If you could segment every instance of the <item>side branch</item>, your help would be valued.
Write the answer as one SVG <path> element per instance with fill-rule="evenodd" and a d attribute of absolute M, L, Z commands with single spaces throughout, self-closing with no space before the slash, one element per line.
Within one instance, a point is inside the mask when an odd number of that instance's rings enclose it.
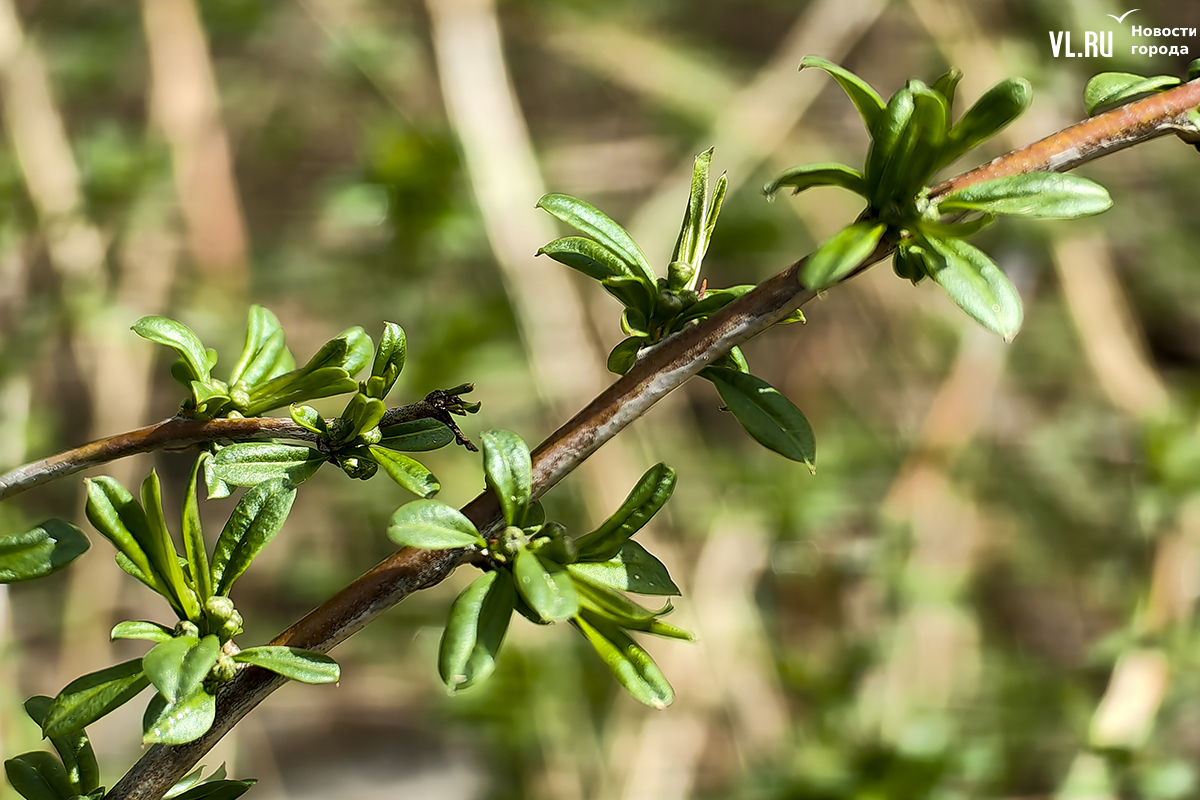
<path fill-rule="evenodd" d="M 221 441 L 247 441 L 277 439 L 316 442 L 321 437 L 286 418 L 258 417 L 199 420 L 175 417 L 152 425 L 101 439 L 14 469 L 0 476 L 0 501 L 44 483 L 128 456 L 164 449 L 181 449 L 197 444 Z M 418 402 L 389 409 L 379 424 L 383 426 L 419 419 L 436 419 L 449 427 L 459 444 L 475 451 L 474 446 L 457 427 L 450 416 L 451 410 L 460 411 L 464 404 L 459 396 L 473 388 L 469 383 L 449 390 L 436 390 Z"/>
<path fill-rule="evenodd" d="M 737 345 L 762 332 L 816 295 L 797 281 L 803 258 L 711 317 L 642 353 L 633 368 L 532 452 L 534 497 L 541 496 L 629 423 L 646 412 L 654 403 Z M 1200 105 L 1200 84 L 1193 82 L 1086 121 L 947 182 L 933 190 L 935 196 L 992 178 L 1038 171 L 1064 171 L 1101 156 L 1168 133 L 1194 130 L 1186 113 Z M 445 579 L 458 563 L 464 551 L 416 551 L 404 548 L 382 562 L 279 636 L 274 642 L 326 652 L 414 591 Z M 195 743 L 177 747 L 153 745 L 108 795 L 109 800 L 156 800 L 197 762 L 234 724 L 284 681 L 255 668 L 244 671 L 224 687 L 218 700 L 217 718 L 211 730 Z M 495 496 L 484 492 L 462 510 L 485 533 L 498 522 L 499 510 Z M 858 271 L 887 257 L 894 247 L 882 243 Z"/>

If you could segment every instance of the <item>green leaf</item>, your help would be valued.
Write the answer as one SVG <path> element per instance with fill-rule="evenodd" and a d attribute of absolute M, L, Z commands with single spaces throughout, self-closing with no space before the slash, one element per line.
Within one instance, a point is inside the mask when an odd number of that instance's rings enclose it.
<path fill-rule="evenodd" d="M 255 778 L 245 780 L 225 780 L 206 782 L 175 796 L 172 800 L 236 800 L 256 784 Z"/>
<path fill-rule="evenodd" d="M 1140 95 L 1160 91 L 1180 85 L 1183 81 L 1173 76 L 1161 76 L 1145 77 L 1134 74 L 1117 72 L 1099 73 L 1089 80 L 1084 91 L 1084 103 L 1088 115 L 1092 116 L 1105 107 L 1124 104 Z"/>
<path fill-rule="evenodd" d="M 272 671 L 289 679 L 308 684 L 334 683 L 340 679 L 340 668 L 336 661 L 327 655 L 294 647 L 278 646 L 261 646 L 243 649 L 232 657 L 235 662 L 251 664 Z"/>
<path fill-rule="evenodd" d="M 487 543 L 479 533 L 471 521 L 455 508 L 433 500 L 416 500 L 401 507 L 394 513 L 386 535 L 398 545 L 426 549 L 451 549 L 473 546 L 486 547 Z"/>
<path fill-rule="evenodd" d="M 481 436 L 483 459 L 487 484 L 497 495 L 503 515 L 509 525 L 521 525 L 531 499 L 532 483 L 532 469 L 530 452 L 524 441 L 515 433 L 505 430 L 485 431 Z"/>
<path fill-rule="evenodd" d="M 170 704 L 178 703 L 202 684 L 220 657 L 221 645 L 217 635 L 209 635 L 202 638 L 186 635 L 173 638 L 154 647 L 143 658 L 142 665 L 145 673 L 160 695 Z"/>
<path fill-rule="evenodd" d="M 672 330 L 679 330 L 688 322 L 708 317 L 755 288 L 754 285 L 740 285 L 721 289 L 707 289 L 703 297 L 683 310 L 672 322 Z"/>
<path fill-rule="evenodd" d="M 244 411 L 246 416 L 257 416 L 274 409 L 319 398 L 357 391 L 359 387 L 348 371 L 340 367 L 325 367 L 310 371 L 294 370 L 257 385 L 251 389 Z"/>
<path fill-rule="evenodd" d="M 676 472 L 662 462 L 653 466 L 642 475 L 620 507 L 595 530 L 578 539 L 577 544 L 579 561 L 606 561 L 618 553 L 622 546 L 648 522 L 665 504 L 673 492 L 676 482 Z"/>
<path fill-rule="evenodd" d="M 185 495 L 182 511 L 182 529 L 187 563 L 192 583 L 198 596 L 200 607 L 213 594 L 208 560 L 198 507 L 197 486 L 199 475 L 205 461 L 210 458 L 209 454 L 202 453 L 193 465 Z"/>
<path fill-rule="evenodd" d="M 406 359 L 407 348 L 405 332 L 398 324 L 385 322 L 384 331 L 375 352 L 371 375 L 382 379 L 382 390 L 372 395 L 382 400 L 394 385 L 403 369 Z"/>
<path fill-rule="evenodd" d="M 0 583 L 5 584 L 45 577 L 64 568 L 89 549 L 89 541 L 79 528 L 64 521 L 50 518 L 27 532 L 0 537 Z"/>
<path fill-rule="evenodd" d="M 440 484 L 434 475 L 415 459 L 381 446 L 371 445 L 369 449 L 371 456 L 383 469 L 388 476 L 400 486 L 423 498 L 429 499 L 441 489 Z"/>
<path fill-rule="evenodd" d="M 394 450 L 409 452 L 421 452 L 440 448 L 454 441 L 454 433 L 443 423 L 434 419 L 419 419 L 381 427 L 382 438 L 378 445 Z"/>
<path fill-rule="evenodd" d="M 376 427 L 382 419 L 386 411 L 386 407 L 382 400 L 360 393 L 353 396 L 340 417 L 341 424 L 337 429 L 337 442 L 347 442 Z"/>
<path fill-rule="evenodd" d="M 249 311 L 245 344 L 237 362 L 231 371 L 229 379 L 230 387 L 242 380 L 248 386 L 253 385 L 263 379 L 273 377 L 272 370 L 283 364 L 283 356 L 286 352 L 283 329 L 275 315 L 262 306 L 252 305 Z M 288 367 L 279 372 L 284 372 L 292 367 Z"/>
<path fill-rule="evenodd" d="M 50 741 L 61 760 L 67 779 L 71 786 L 74 794 L 85 795 L 97 790 L 100 785 L 100 774 L 98 762 L 87 734 L 83 730 L 66 737 L 54 737 Z M 41 725 L 53 704 L 53 698 L 39 695 L 32 697 L 23 704 L 26 712 L 35 723 Z"/>
<path fill-rule="evenodd" d="M 811 471 L 815 471 L 815 441 L 811 426 L 796 406 L 776 389 L 756 376 L 722 368 L 708 367 L 699 374 L 714 383 L 726 406 L 748 433 L 763 446 L 792 460 L 805 463 Z"/>
<path fill-rule="evenodd" d="M 143 510 L 130 493 L 115 480 L 107 475 L 85 480 L 88 497 L 85 512 L 92 525 L 116 547 L 137 570 L 139 579 L 170 602 L 177 612 L 181 612 L 164 578 L 153 568 L 148 548 L 153 546 L 153 538 Z"/>
<path fill-rule="evenodd" d="M 908 203 L 921 191 L 940 167 L 942 155 L 947 140 L 948 112 L 945 98 L 918 80 L 910 80 L 907 84 L 913 95 L 913 110 L 906 136 L 912 138 L 914 143 L 909 150 L 910 154 L 902 164 L 895 165 L 898 173 L 894 199 L 898 202 Z"/>
<path fill-rule="evenodd" d="M 799 277 L 801 284 L 812 291 L 822 291 L 849 276 L 874 252 L 886 229 L 886 225 L 864 220 L 847 226 L 824 242 L 807 260 L 801 269 Z"/>
<path fill-rule="evenodd" d="M 141 498 L 151 536 L 145 546 L 153 567 L 163 577 L 172 593 L 173 605 L 182 610 L 184 618 L 195 621 L 200 615 L 200 607 L 194 591 L 185 578 L 178 553 L 166 524 L 161 501 L 161 487 L 156 471 L 152 470 L 143 483 L 141 489 Z"/>
<path fill-rule="evenodd" d="M 313 373 L 320 370 L 332 368 L 342 368 L 352 377 L 373 360 L 374 346 L 370 337 L 359 325 L 341 332 L 338 336 L 324 344 L 320 350 L 298 371 L 304 373 Z"/>
<path fill-rule="evenodd" d="M 293 404 L 289 408 L 289 416 L 298 426 L 310 432 L 322 435 L 328 433 L 328 427 L 324 419 L 317 410 L 309 406 Z"/>
<path fill-rule="evenodd" d="M 221 481 L 237 486 L 251 487 L 268 480 L 285 478 L 296 486 L 311 477 L 328 459 L 315 449 L 300 445 L 289 445 L 261 442 L 245 442 L 232 444 L 222 448 L 211 459 L 212 472 Z"/>
<path fill-rule="evenodd" d="M 661 612 L 647 609 L 620 593 L 605 586 L 593 583 L 576 575 L 574 583 L 580 599 L 581 608 L 594 617 L 606 620 L 623 628 L 686 641 L 696 641 L 690 632 L 661 621 L 658 617 L 671 611 L 670 603 Z"/>
<path fill-rule="evenodd" d="M 885 105 L 879 94 L 868 84 L 860 78 L 847 70 L 820 57 L 810 55 L 803 58 L 800 65 L 801 70 L 812 66 L 828 72 L 839 84 L 859 111 L 868 132 L 873 132 L 877 121 L 884 111 Z"/>
<path fill-rule="evenodd" d="M 582 200 L 563 194 L 547 194 L 540 199 L 536 205 L 608 248 L 632 268 L 634 275 L 651 288 L 655 283 L 655 276 L 646 257 L 627 231 L 602 212 Z"/>
<path fill-rule="evenodd" d="M 144 339 L 167 346 L 175 350 L 184 362 L 193 380 L 207 382 L 210 378 L 211 365 L 209 361 L 208 352 L 196 334 L 188 327 L 177 321 L 159 316 L 147 316 L 139 320 L 132 326 L 132 330 Z"/>
<path fill-rule="evenodd" d="M 231 586 L 280 530 L 287 518 L 296 495 L 296 486 L 286 478 L 275 478 L 258 484 L 247 491 L 235 507 L 215 545 L 211 569 L 215 595 L 228 595 Z"/>
<path fill-rule="evenodd" d="M 712 147 L 696 156 L 688 202 L 668 270 L 668 289 L 678 291 L 693 287 L 708 246 L 711 235 L 727 186 L 727 181 L 724 174 L 718 179 L 713 199 L 709 202 L 709 178 L 713 149 Z"/>
<path fill-rule="evenodd" d="M 567 620 L 579 613 L 579 603 L 573 580 L 564 566 L 521 547 L 518 551 L 514 563 L 513 572 L 518 593 L 545 622 L 557 622 Z"/>
<path fill-rule="evenodd" d="M 1011 342 L 1019 330 L 1023 319 L 1023 308 L 1019 294 L 999 268 L 981 251 L 961 239 L 927 240 L 927 247 L 916 246 L 911 249 L 925 260 L 926 272 L 963 311 L 989 330 L 1002 336 L 1006 342 Z"/>
<path fill-rule="evenodd" d="M 947 142 L 940 161 L 942 166 L 949 165 L 970 150 L 999 133 L 1027 109 L 1032 101 L 1032 89 L 1029 83 L 1021 78 L 1009 78 L 998 83 L 982 95 L 976 103 L 952 126 L 947 135 Z"/>
<path fill-rule="evenodd" d="M 624 375 L 635 364 L 638 353 L 645 342 L 644 338 L 636 337 L 631 337 L 623 340 L 615 346 L 608 356 L 606 365 L 609 371 L 615 374 Z"/>
<path fill-rule="evenodd" d="M 952 113 L 957 85 L 961 81 L 963 74 L 958 68 L 952 68 L 937 79 L 933 85 L 932 89 L 942 95 L 945 100 L 948 113 Z"/>
<path fill-rule="evenodd" d="M 604 561 L 577 561 L 567 567 L 569 572 L 592 583 L 621 591 L 630 591 L 638 594 L 658 596 L 677 596 L 682 593 L 672 580 L 665 566 L 636 541 L 626 541 L 614 556 Z"/>
<path fill-rule="evenodd" d="M 499 569 L 480 575 L 454 600 L 440 644 L 438 667 L 440 677 L 451 693 L 467 688 L 486 679 L 494 670 L 497 656 L 503 643 L 516 602 L 516 591 L 511 573 L 505 569 Z"/>
<path fill-rule="evenodd" d="M 537 255 L 545 254 L 554 260 L 596 280 L 620 276 L 634 277 L 634 269 L 612 250 L 596 241 L 585 237 L 564 237 L 551 242 L 538 250 Z"/>
<path fill-rule="evenodd" d="M 570 621 L 585 637 L 619 683 L 636 699 L 646 705 L 660 709 L 664 708 L 674 700 L 674 692 L 661 671 L 650 656 L 635 642 L 616 625 L 594 616 L 586 611 Z"/>
<path fill-rule="evenodd" d="M 653 284 L 648 284 L 643 278 L 618 276 L 604 279 L 601 282 L 603 288 L 626 307 L 635 309 L 644 315 L 650 315 L 653 311 L 657 296 L 657 290 Z"/>
<path fill-rule="evenodd" d="M 862 196 L 867 197 L 867 189 L 863 174 L 859 171 L 839 163 L 823 162 L 793 167 L 785 171 L 764 186 L 763 192 L 770 198 L 781 188 L 790 186 L 794 195 L 816 186 L 839 186 Z"/>
<path fill-rule="evenodd" d="M 49 737 L 68 737 L 127 702 L 150 684 L 142 669 L 142 658 L 137 658 L 81 677 L 68 684 L 55 698 L 42 723 L 43 734 Z"/>
<path fill-rule="evenodd" d="M 216 698 L 201 684 L 175 703 L 168 702 L 160 694 L 151 699 L 143 716 L 143 744 L 181 745 L 197 740 L 211 728 L 215 718 Z"/>
<path fill-rule="evenodd" d="M 925 219 L 920 220 L 916 227 L 920 234 L 926 238 L 967 238 L 974 235 L 994 222 L 996 218 L 990 214 L 983 214 L 977 218 L 961 223 L 945 223 L 933 220 Z"/>
<path fill-rule="evenodd" d="M 1200 59 L 1196 59 L 1189 63 L 1187 70 L 1186 79 L 1189 82 L 1197 79 L 1200 75 Z"/>
<path fill-rule="evenodd" d="M 889 100 L 884 112 L 880 114 L 872 131 L 872 139 L 868 152 L 864 174 L 868 197 L 873 208 L 880 209 L 891 202 L 898 193 L 898 177 L 911 155 L 911 151 L 916 143 L 915 129 L 910 123 L 914 109 L 914 99 L 912 91 L 907 87 L 896 92 Z"/>
<path fill-rule="evenodd" d="M 1111 207 L 1113 201 L 1104 187 L 1080 176 L 1047 172 L 1032 172 L 990 180 L 963 188 L 947 195 L 938 202 L 939 213 L 952 213 L 966 211 L 980 211 L 991 214 L 1041 218 L 1073 218 L 1101 213 Z"/>
<path fill-rule="evenodd" d="M 149 621 L 122 621 L 115 626 L 110 633 L 110 639 L 132 639 L 147 640 L 157 642 L 164 642 L 170 640 L 173 636 L 173 630 L 165 625 Z"/>
<path fill-rule="evenodd" d="M 19 755 L 5 762 L 5 772 L 10 783 L 26 800 L 69 800 L 76 794 L 61 763 L 51 753 L 44 751 L 34 751 Z"/>
<path fill-rule="evenodd" d="M 926 277 L 924 269 L 924 260 L 909 249 L 909 245 L 906 240 L 899 245 L 893 256 L 893 271 L 899 277 L 909 281 L 915 285 Z"/>

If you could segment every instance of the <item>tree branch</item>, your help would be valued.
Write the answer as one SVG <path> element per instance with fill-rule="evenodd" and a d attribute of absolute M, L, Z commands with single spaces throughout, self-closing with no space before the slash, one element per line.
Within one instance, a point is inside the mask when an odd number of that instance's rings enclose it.
<path fill-rule="evenodd" d="M 658 400 L 737 345 L 762 332 L 815 296 L 797 281 L 803 258 L 709 318 L 642 353 L 634 367 L 532 452 L 534 497 L 541 496 L 629 423 L 646 412 Z M 1182 133 L 1189 142 L 1197 130 L 1187 115 L 1200 104 L 1200 82 L 1193 82 L 1097 116 L 942 184 L 933 190 L 934 197 L 989 179 L 1028 172 L 1065 171 L 1095 158 L 1168 133 Z M 396 552 L 271 642 L 327 652 L 412 592 L 440 581 L 453 571 L 463 551 L 418 551 L 407 549 Z M 156 800 L 253 707 L 285 681 L 254 667 L 242 672 L 221 690 L 215 726 L 197 742 L 175 747 L 153 745 L 109 794 L 109 800 Z M 485 533 L 498 521 L 499 511 L 495 497 L 484 492 L 462 510 Z M 860 271 L 890 255 L 892 245 L 881 245 L 864 263 Z"/>
<path fill-rule="evenodd" d="M 304 429 L 287 418 L 257 417 L 202 420 L 175 417 L 152 425 L 101 439 L 14 469 L 0 476 L 0 501 L 42 484 L 128 456 L 164 449 L 182 449 L 192 445 L 210 442 L 285 439 L 313 442 L 320 441 L 320 435 Z M 446 425 L 454 434 L 458 443 L 473 451 L 475 447 L 458 428 L 450 416 L 451 412 L 460 413 L 464 406 L 459 396 L 472 390 L 473 384 L 464 384 L 449 390 L 434 390 L 419 402 L 388 409 L 380 423 L 380 427 L 420 419 L 435 419 Z M 335 420 L 326 420 L 331 426 Z"/>

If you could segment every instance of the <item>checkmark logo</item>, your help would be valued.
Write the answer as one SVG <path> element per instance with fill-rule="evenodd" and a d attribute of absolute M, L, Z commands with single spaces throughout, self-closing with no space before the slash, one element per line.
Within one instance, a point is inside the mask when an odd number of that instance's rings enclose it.
<path fill-rule="evenodd" d="M 1140 10 L 1136 8 L 1126 12 L 1119 17 L 1110 14 L 1106 15 L 1114 19 L 1119 23 L 1123 22 L 1123 21 L 1127 16 L 1135 11 Z"/>

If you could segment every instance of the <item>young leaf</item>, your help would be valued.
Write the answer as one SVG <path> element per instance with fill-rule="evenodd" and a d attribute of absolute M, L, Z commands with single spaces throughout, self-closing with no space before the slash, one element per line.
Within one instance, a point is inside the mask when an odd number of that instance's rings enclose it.
<path fill-rule="evenodd" d="M 907 202 L 923 189 L 941 165 L 942 152 L 946 143 L 948 123 L 948 111 L 945 98 L 918 80 L 910 80 L 907 85 L 913 96 L 913 111 L 906 134 L 915 140 L 903 164 L 897 164 L 896 194 L 895 199 L 899 202 Z"/>
<path fill-rule="evenodd" d="M 193 465 L 185 495 L 182 511 L 182 530 L 188 569 L 192 583 L 198 596 L 199 605 L 203 605 L 213 593 L 212 589 L 210 571 L 198 508 L 197 487 L 200 472 L 204 462 L 211 457 L 207 454 L 201 454 Z"/>
<path fill-rule="evenodd" d="M 680 313 L 672 322 L 671 327 L 675 330 L 682 329 L 687 322 L 702 319 L 710 316 L 753 289 L 754 285 L 740 285 L 721 289 L 710 289 L 705 292 L 704 296 Z"/>
<path fill-rule="evenodd" d="M 616 625 L 585 611 L 570 621 L 585 637 L 619 683 L 636 699 L 646 705 L 660 709 L 664 708 L 674 700 L 674 692 L 662 672 L 647 653 Z"/>
<path fill-rule="evenodd" d="M 172 593 L 164 578 L 153 567 L 147 548 L 153 538 L 143 510 L 130 493 L 115 480 L 107 476 L 102 476 L 86 480 L 88 499 L 85 510 L 89 520 L 98 531 L 112 542 L 119 552 L 136 568 L 139 579 L 170 602 L 178 613 L 183 610 L 176 606 Z"/>
<path fill-rule="evenodd" d="M 392 480 L 402 487 L 425 499 L 432 497 L 440 490 L 440 484 L 434 475 L 416 460 L 402 454 L 378 445 L 369 445 L 369 451 L 372 457 Z"/>
<path fill-rule="evenodd" d="M 308 371 L 301 369 L 286 373 L 251 388 L 243 411 L 246 416 L 257 416 L 274 409 L 319 398 L 357 391 L 359 387 L 348 371 L 337 365 Z"/>
<path fill-rule="evenodd" d="M 877 209 L 883 208 L 897 193 L 897 173 L 906 163 L 916 142 L 915 130 L 910 124 L 914 108 L 913 92 L 906 87 L 898 91 L 891 97 L 872 130 L 872 140 L 868 150 L 864 176 L 868 197 L 872 206 Z"/>
<path fill-rule="evenodd" d="M 483 681 L 493 672 L 497 656 L 504 640 L 516 601 L 516 592 L 511 573 L 503 568 L 483 574 L 471 583 L 454 601 L 440 644 L 438 666 L 440 678 L 452 693 Z"/>
<path fill-rule="evenodd" d="M 318 434 L 328 434 L 328 427 L 324 419 L 317 410 L 309 406 L 301 405 L 290 405 L 289 410 L 289 415 L 296 424 L 308 431 Z"/>
<path fill-rule="evenodd" d="M 1047 172 L 1033 172 L 995 179 L 965 187 L 946 196 L 938 202 L 939 213 L 952 213 L 966 211 L 980 211 L 991 214 L 1041 218 L 1073 218 L 1101 213 L 1111 207 L 1113 201 L 1104 187 L 1080 176 Z"/>
<path fill-rule="evenodd" d="M 989 330 L 1002 336 L 1006 342 L 1011 342 L 1019 330 L 1023 319 L 1023 308 L 1019 294 L 1003 273 L 987 255 L 961 239 L 927 240 L 928 247 L 914 247 L 913 251 L 925 259 L 926 272 L 962 310 Z"/>
<path fill-rule="evenodd" d="M 948 113 L 952 113 L 957 85 L 961 81 L 963 74 L 958 68 L 952 68 L 937 79 L 931 88 L 941 94 L 945 100 Z"/>
<path fill-rule="evenodd" d="M 805 463 L 811 471 L 815 471 L 815 441 L 811 427 L 804 416 L 795 405 L 771 385 L 755 376 L 717 367 L 709 367 L 701 372 L 701 376 L 713 382 L 726 406 L 748 433 L 763 446 L 792 460 Z"/>
<path fill-rule="evenodd" d="M 606 561 L 618 553 L 623 545 L 649 521 L 665 504 L 673 492 L 676 482 L 676 472 L 661 462 L 652 467 L 643 474 L 620 507 L 594 531 L 577 540 L 578 561 Z"/>
<path fill-rule="evenodd" d="M 279 359 L 284 347 L 284 335 L 282 327 L 273 313 L 260 305 L 252 305 L 249 311 L 245 344 L 237 362 L 231 371 L 229 379 L 230 387 L 242 380 L 248 385 L 252 385 L 265 377 L 274 377 L 267 374 Z"/>
<path fill-rule="evenodd" d="M 144 339 L 170 347 L 175 350 L 184 362 L 193 380 L 208 382 L 211 368 L 208 352 L 200 340 L 192 330 L 178 321 L 159 316 L 147 316 L 139 320 L 132 326 L 132 330 Z"/>
<path fill-rule="evenodd" d="M 943 166 L 951 164 L 965 153 L 998 133 L 1023 113 L 1030 105 L 1032 98 L 1032 89 L 1028 82 L 1021 78 L 1010 78 L 999 82 L 980 97 L 948 131 L 946 145 L 939 163 Z"/>
<path fill-rule="evenodd" d="M 401 507 L 394 513 L 386 535 L 398 545 L 424 549 L 451 549 L 473 546 L 486 547 L 487 543 L 469 520 L 457 509 L 439 502 L 430 500 L 416 500 Z"/>
<path fill-rule="evenodd" d="M 51 738 L 51 743 L 60 758 L 68 780 L 75 794 L 84 795 L 89 794 L 100 787 L 100 771 L 94 751 L 86 732 L 80 731 L 69 736 Z M 53 703 L 53 699 L 45 696 L 35 696 L 24 702 L 24 708 L 31 719 L 40 726 Z"/>
<path fill-rule="evenodd" d="M 503 515 L 509 525 L 521 525 L 531 498 L 532 482 L 532 469 L 530 453 L 524 441 L 513 432 L 505 430 L 485 431 L 481 436 L 484 467 L 488 485 L 498 497 Z"/>
<path fill-rule="evenodd" d="M 579 603 L 573 580 L 564 566 L 521 547 L 517 553 L 513 569 L 517 592 L 545 622 L 555 622 L 567 620 L 579 613 Z"/>
<path fill-rule="evenodd" d="M 579 596 L 581 607 L 592 616 L 604 619 L 623 628 L 686 641 L 695 641 L 694 636 L 690 632 L 661 621 L 658 617 L 671 611 L 670 604 L 663 611 L 654 611 L 643 607 L 622 594 L 602 585 L 595 584 L 576 575 L 575 586 Z"/>
<path fill-rule="evenodd" d="M 561 194 L 547 194 L 540 199 L 536 205 L 613 251 L 633 269 L 633 274 L 648 286 L 653 287 L 655 283 L 655 276 L 646 257 L 627 231 L 593 206 L 579 199 Z"/>
<path fill-rule="evenodd" d="M 568 571 L 574 575 L 595 584 L 618 590 L 653 596 L 677 596 L 682 593 L 672 580 L 665 566 L 636 541 L 626 541 L 612 558 L 602 561 L 578 561 L 567 566 Z"/>
<path fill-rule="evenodd" d="M 454 441 L 454 433 L 443 423 L 434 419 L 419 419 L 381 427 L 382 438 L 378 445 L 394 450 L 409 452 L 421 452 L 440 448 Z"/>
<path fill-rule="evenodd" d="M 607 369 L 614 374 L 623 375 L 631 368 L 636 361 L 637 355 L 641 348 L 645 343 L 645 339 L 638 337 L 631 337 L 623 340 L 614 347 L 607 359 Z"/>
<path fill-rule="evenodd" d="M 151 683 L 142 670 L 142 658 L 137 658 L 81 677 L 68 684 L 55 698 L 42 723 L 43 734 L 48 737 L 66 737 L 72 735 L 131 699 Z"/>
<path fill-rule="evenodd" d="M 536 255 L 546 254 L 551 258 L 596 280 L 620 276 L 634 277 L 633 269 L 611 249 L 592 239 L 581 237 L 564 237 L 551 242 L 538 250 Z"/>
<path fill-rule="evenodd" d="M 197 740 L 211 728 L 215 718 L 216 699 L 201 684 L 175 702 L 168 702 L 160 694 L 151 699 L 143 716 L 143 744 L 181 745 Z"/>
<path fill-rule="evenodd" d="M 298 648 L 282 646 L 260 646 L 243 649 L 232 657 L 235 662 L 251 664 L 272 671 L 289 679 L 308 684 L 336 683 L 340 678 L 340 667 L 330 656 Z"/>
<path fill-rule="evenodd" d="M 173 630 L 165 625 L 149 621 L 124 621 L 117 624 L 110 633 L 110 639 L 136 639 L 163 642 L 170 640 L 173 636 Z"/>
<path fill-rule="evenodd" d="M 70 800 L 76 793 L 70 782 L 63 766 L 51 753 L 44 751 L 34 751 L 19 755 L 5 762 L 5 771 L 10 784 L 27 800 Z"/>
<path fill-rule="evenodd" d="M 352 397 L 340 418 L 341 425 L 335 428 L 338 442 L 346 442 L 376 427 L 386 413 L 386 408 L 382 400 L 359 393 Z"/>
<path fill-rule="evenodd" d="M 229 445 L 219 450 L 210 462 L 213 474 L 221 481 L 237 486 L 251 487 L 268 480 L 285 478 L 293 484 L 298 485 L 313 475 L 328 459 L 318 451 L 302 445 L 287 445 L 263 442 L 244 442 Z"/>
<path fill-rule="evenodd" d="M 1123 104 L 1142 94 L 1157 92 L 1180 85 L 1182 81 L 1178 78 L 1171 76 L 1161 76 L 1145 77 L 1134 74 L 1117 72 L 1099 73 L 1089 80 L 1084 91 L 1084 101 L 1087 114 L 1091 117 L 1104 107 Z"/>
<path fill-rule="evenodd" d="M 0 537 L 0 583 L 4 584 L 40 578 L 61 570 L 85 552 L 90 546 L 89 541 L 78 527 L 59 519 L 49 519 L 29 531 Z"/>
<path fill-rule="evenodd" d="M 803 58 L 800 65 L 801 71 L 807 67 L 814 67 L 824 70 L 834 78 L 846 93 L 859 112 L 869 133 L 873 133 L 876 122 L 884 111 L 885 105 L 879 94 L 868 84 L 860 78 L 847 70 L 820 57 L 810 55 Z"/>
<path fill-rule="evenodd" d="M 650 315 L 653 311 L 658 292 L 655 284 L 650 284 L 640 277 L 617 276 L 603 279 L 601 283 L 603 288 L 626 307 L 635 309 L 644 315 Z"/>
<path fill-rule="evenodd" d="M 764 186 L 763 192 L 770 198 L 781 188 L 790 186 L 794 195 L 816 186 L 839 186 L 862 196 L 867 197 L 866 183 L 861 172 L 843 164 L 823 162 L 793 167 L 785 171 Z"/>
<path fill-rule="evenodd" d="M 285 478 L 274 478 L 258 484 L 247 491 L 235 507 L 215 545 L 211 569 L 215 595 L 228 595 L 231 586 L 279 531 L 286 520 L 296 494 L 296 486 Z"/>
<path fill-rule="evenodd" d="M 245 780 L 222 780 L 205 782 L 173 797 L 172 800 L 235 800 L 240 797 L 256 784 L 255 778 Z"/>
<path fill-rule="evenodd" d="M 371 375 L 382 379 L 382 390 L 374 395 L 381 400 L 385 397 L 395 383 L 403 369 L 406 359 L 407 348 L 405 332 L 398 324 L 385 322 L 384 331 L 375 352 Z"/>
<path fill-rule="evenodd" d="M 194 591 L 185 577 L 175 545 L 167 528 L 161 502 L 161 487 L 156 471 L 152 470 L 143 483 L 141 489 L 141 498 L 151 536 L 145 545 L 153 567 L 165 580 L 172 593 L 173 605 L 181 609 L 186 619 L 195 620 L 199 617 L 200 607 Z"/>
<path fill-rule="evenodd" d="M 200 686 L 216 664 L 221 652 L 221 643 L 215 634 L 202 638 L 186 635 L 173 638 L 154 647 L 143 658 L 142 665 L 145 673 L 160 695 L 170 704 L 177 703 Z"/>
<path fill-rule="evenodd" d="M 799 278 L 802 285 L 813 291 L 821 291 L 835 284 L 849 275 L 875 250 L 886 229 L 886 225 L 865 220 L 847 226 L 824 242 L 807 260 L 800 272 Z"/>

